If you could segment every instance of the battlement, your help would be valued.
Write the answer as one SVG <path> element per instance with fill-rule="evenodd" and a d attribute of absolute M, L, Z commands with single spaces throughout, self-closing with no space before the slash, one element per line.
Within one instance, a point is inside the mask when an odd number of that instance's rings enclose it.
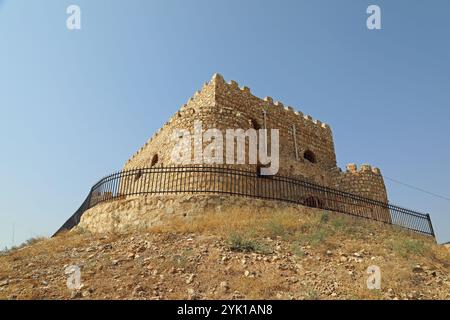
<path fill-rule="evenodd" d="M 214 126 L 218 124 L 226 128 L 247 128 L 249 122 L 257 123 L 258 128 L 262 126 L 263 121 L 273 128 L 279 129 L 282 136 L 283 146 L 285 146 L 284 154 L 298 159 L 298 154 L 293 154 L 294 146 L 293 129 L 298 135 L 296 143 L 301 143 L 303 147 L 298 147 L 297 151 L 313 150 L 319 162 L 329 168 L 335 166 L 335 156 L 331 130 L 330 126 L 305 114 L 291 106 L 285 106 L 281 101 L 274 101 L 272 97 L 268 96 L 262 99 L 253 95 L 250 88 L 246 86 L 240 86 L 238 82 L 233 80 L 226 82 L 222 75 L 215 73 L 209 81 L 204 83 L 200 90 L 196 91 L 169 119 L 164 125 L 153 134 L 139 150 L 132 155 L 125 165 L 128 169 L 132 163 L 141 162 L 140 154 L 144 153 L 147 148 L 157 140 L 171 140 L 166 132 L 178 128 L 190 128 L 194 119 L 202 119 L 206 126 Z M 163 131 L 165 135 L 158 139 Z"/>
<path fill-rule="evenodd" d="M 372 167 L 371 165 L 367 164 L 362 164 L 358 171 L 358 169 L 357 165 L 353 163 L 349 163 L 351 164 L 347 164 L 346 169 L 346 173 L 372 173 L 377 175 L 381 175 L 381 173 L 380 169 L 376 167 Z"/>
<path fill-rule="evenodd" d="M 280 110 L 291 113 L 305 121 L 307 121 L 309 125 L 314 125 L 320 128 L 332 131 L 329 125 L 318 120 L 314 119 L 309 115 L 305 115 L 300 111 L 295 110 L 294 107 L 290 106 L 285 107 L 283 103 L 279 101 L 274 101 L 272 97 L 267 96 L 262 99 L 256 96 L 251 93 L 251 89 L 245 86 L 241 87 L 240 88 L 238 82 L 231 80 L 226 82 L 222 75 L 215 73 L 211 79 L 210 83 L 214 84 L 216 89 L 220 89 L 220 87 L 226 87 L 235 94 L 240 94 L 244 95 L 244 99 L 249 97 L 259 100 L 263 104 L 268 111 L 272 108 L 276 108 Z"/>

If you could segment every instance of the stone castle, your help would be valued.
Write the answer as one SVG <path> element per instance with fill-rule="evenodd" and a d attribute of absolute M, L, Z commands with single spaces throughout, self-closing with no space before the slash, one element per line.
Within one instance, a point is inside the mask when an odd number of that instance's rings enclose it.
<path fill-rule="evenodd" d="M 332 131 L 330 126 L 268 97 L 262 99 L 254 96 L 248 87 L 240 87 L 236 81 L 226 82 L 221 75 L 215 74 L 209 82 L 204 84 L 202 88 L 184 105 L 124 164 L 123 171 L 128 170 L 153 167 L 164 167 L 174 165 L 171 155 L 176 143 L 172 136 L 174 129 L 184 129 L 193 130 L 194 121 L 201 120 L 203 129 L 214 128 L 225 131 L 230 128 L 256 128 L 279 129 L 279 168 L 278 175 L 301 179 L 312 183 L 346 192 L 383 203 L 388 202 L 384 181 L 379 169 L 365 164 L 358 169 L 355 164 L 348 164 L 345 172 L 337 166 Z M 162 194 L 149 196 L 129 196 L 123 199 L 102 203 L 88 210 L 81 219 L 81 225 L 96 230 L 125 229 L 134 225 L 151 225 L 160 220 L 167 214 L 183 214 L 196 211 L 202 212 L 202 208 L 213 205 L 223 207 L 223 201 L 232 201 L 233 197 L 221 195 L 215 201 L 212 195 L 187 195 Z M 236 168 L 257 172 L 258 164 L 235 164 Z M 139 177 L 134 176 L 126 188 L 123 179 L 121 188 L 122 192 L 131 185 L 137 183 Z M 390 222 L 390 212 L 386 211 L 379 220 Z M 253 205 L 248 201 L 243 201 L 248 205 Z M 242 200 L 237 200 L 241 205 Z"/>

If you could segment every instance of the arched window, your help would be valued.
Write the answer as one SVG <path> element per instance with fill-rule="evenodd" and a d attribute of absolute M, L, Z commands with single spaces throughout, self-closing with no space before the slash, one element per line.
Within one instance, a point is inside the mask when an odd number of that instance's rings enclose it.
<path fill-rule="evenodd" d="M 151 161 L 151 167 L 155 166 L 158 162 L 158 155 L 156 154 L 154 154 Z"/>
<path fill-rule="evenodd" d="M 317 208 L 321 208 L 321 209 L 325 208 L 324 204 L 323 203 L 318 197 L 314 196 L 309 196 L 303 200 L 303 205 L 310 207 Z"/>
<path fill-rule="evenodd" d="M 304 153 L 304 159 L 305 159 L 312 163 L 316 163 L 316 157 L 314 153 L 310 150 L 306 150 Z"/>

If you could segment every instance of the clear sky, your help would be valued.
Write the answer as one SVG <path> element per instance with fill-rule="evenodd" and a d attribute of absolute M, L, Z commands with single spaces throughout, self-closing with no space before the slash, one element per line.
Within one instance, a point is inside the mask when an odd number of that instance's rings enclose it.
<path fill-rule="evenodd" d="M 121 1 L 93 0 L 0 0 L 0 248 L 11 245 L 13 227 L 15 244 L 37 235 L 51 235 L 79 206 L 97 179 L 121 168 L 125 161 L 215 72 L 249 87 L 256 96 L 270 96 L 332 126 L 339 165 L 344 168 L 347 162 L 367 163 L 380 167 L 384 175 L 450 198 L 450 2 L 446 0 L 384 1 L 380 0 L 280 1 L 242 0 L 213 1 L 199 0 Z M 391 203 L 431 213 L 439 242 L 450 241 L 450 202 L 386 180 Z M 78 4 L 82 11 L 81 30 L 69 31 L 66 27 L 66 8 L 71 4 Z M 382 30 L 369 31 L 366 26 L 368 4 L 380 5 L 382 17 Z"/>

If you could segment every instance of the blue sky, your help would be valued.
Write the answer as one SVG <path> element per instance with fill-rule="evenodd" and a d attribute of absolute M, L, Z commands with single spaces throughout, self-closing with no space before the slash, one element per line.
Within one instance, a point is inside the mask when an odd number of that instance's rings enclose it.
<path fill-rule="evenodd" d="M 11 245 L 14 224 L 15 245 L 33 236 L 52 234 L 78 207 L 95 181 L 116 170 L 216 71 L 250 88 L 259 97 L 270 96 L 332 125 L 339 167 L 351 162 L 373 164 L 387 176 L 450 198 L 450 25 L 448 18 L 450 4 L 447 0 L 417 1 L 344 0 L 340 1 L 268 1 L 246 0 L 211 1 L 197 0 L 126 1 L 48 0 L 44 1 L 0 0 L 0 248 Z M 450 202 L 386 181 L 391 203 L 431 213 L 439 242 L 450 241 Z M 80 5 L 82 12 L 82 30 L 70 32 L 66 27 L 66 8 L 71 4 Z M 366 28 L 366 9 L 369 4 L 379 4 L 382 15 L 382 30 L 371 31 Z"/>

